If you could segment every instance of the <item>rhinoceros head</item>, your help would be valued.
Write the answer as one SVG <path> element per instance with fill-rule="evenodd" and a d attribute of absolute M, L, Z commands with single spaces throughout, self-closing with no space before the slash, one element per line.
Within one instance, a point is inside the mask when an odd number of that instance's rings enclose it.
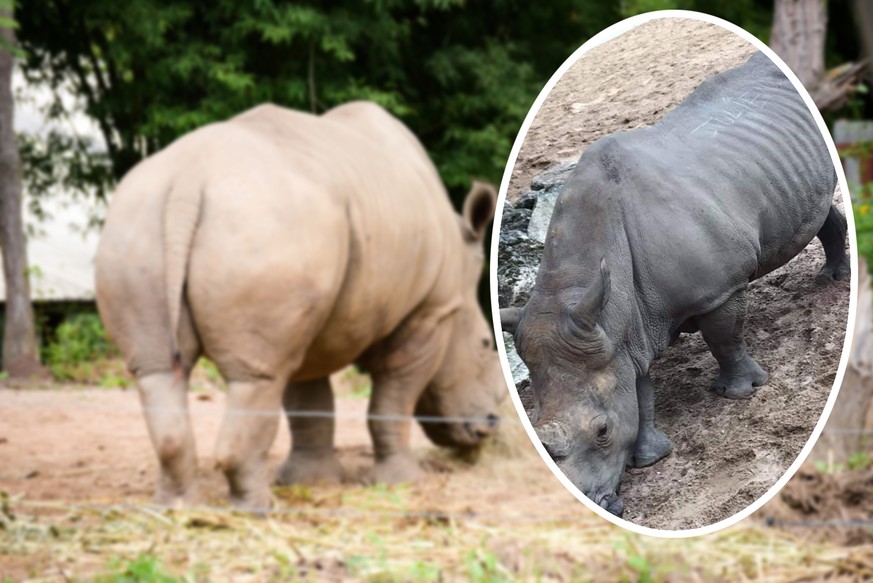
<path fill-rule="evenodd" d="M 639 416 L 636 393 L 636 376 L 632 364 L 622 350 L 617 349 L 598 321 L 609 299 L 610 279 L 606 264 L 602 261 L 600 274 L 577 299 L 556 307 L 553 301 L 541 301 L 533 296 L 524 309 L 501 309 L 501 321 L 504 331 L 513 333 L 517 352 L 529 369 L 534 402 L 531 418 L 536 433 L 546 450 L 569 480 L 592 501 L 616 515 L 622 515 L 623 504 L 619 497 L 621 479 L 634 450 L 639 426 Z"/>
<path fill-rule="evenodd" d="M 463 448 L 474 447 L 495 430 L 498 422 L 497 407 L 507 394 L 497 354 L 494 348 L 491 330 L 478 304 L 477 291 L 484 261 L 482 241 L 495 209 L 496 193 L 491 185 L 475 182 L 465 201 L 462 217 L 458 219 L 463 251 L 458 260 L 459 305 L 444 321 L 449 338 L 443 359 L 431 382 L 417 404 L 415 415 L 446 418 L 446 421 L 425 421 L 420 424 L 428 437 L 438 445 Z"/>

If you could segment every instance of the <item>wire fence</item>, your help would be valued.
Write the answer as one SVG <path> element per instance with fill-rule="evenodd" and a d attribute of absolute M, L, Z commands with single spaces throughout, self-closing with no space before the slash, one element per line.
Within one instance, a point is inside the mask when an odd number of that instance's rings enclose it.
<path fill-rule="evenodd" d="M 228 413 L 242 416 L 300 418 L 321 418 L 354 419 L 384 421 L 416 421 L 420 423 L 464 423 L 505 424 L 522 425 L 518 418 L 503 418 L 472 416 L 438 416 L 416 415 L 384 414 L 368 412 L 311 410 L 291 410 L 279 408 L 271 410 L 236 408 L 224 408 L 220 410 L 184 407 L 145 406 L 134 404 L 126 404 L 122 406 L 96 403 L 77 403 L 73 405 L 65 404 L 18 402 L 0 398 L 0 408 L 9 408 L 51 410 L 91 410 L 117 412 L 140 412 L 173 414 L 214 415 L 221 413 Z"/>
<path fill-rule="evenodd" d="M 29 508 L 51 510 L 109 512 L 142 511 L 162 515 L 182 511 L 187 515 L 206 513 L 224 516 L 235 516 L 247 514 L 266 515 L 273 517 L 293 516 L 297 517 L 331 519 L 379 518 L 416 520 L 439 523 L 460 522 L 535 524 L 548 523 L 570 523 L 583 528 L 598 528 L 602 526 L 588 514 L 562 515 L 521 513 L 515 514 L 501 513 L 390 509 L 386 508 L 323 508 L 311 506 L 287 507 L 236 507 L 212 505 L 194 505 L 181 507 L 148 503 L 123 502 L 119 503 L 75 502 L 60 502 L 33 500 L 12 501 L 12 506 L 18 505 Z"/>

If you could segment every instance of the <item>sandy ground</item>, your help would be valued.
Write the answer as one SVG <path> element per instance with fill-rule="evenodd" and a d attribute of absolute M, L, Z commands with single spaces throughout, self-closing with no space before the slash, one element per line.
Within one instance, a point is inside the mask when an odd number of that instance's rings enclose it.
<path fill-rule="evenodd" d="M 508 191 L 509 200 L 514 201 L 528 190 L 532 178 L 553 165 L 568 160 L 577 160 L 586 147 L 596 139 L 615 132 L 651 125 L 686 97 L 707 77 L 742 63 L 755 51 L 754 47 L 741 38 L 713 25 L 685 19 L 663 19 L 646 23 L 586 53 L 561 77 L 536 115 L 525 138 L 513 169 Z"/>
<path fill-rule="evenodd" d="M 157 465 L 135 390 L 101 389 L 62 387 L 45 390 L 20 390 L 0 389 L 0 489 L 9 493 L 22 493 L 32 499 L 76 501 L 148 502 L 156 487 Z M 190 393 L 189 399 L 199 456 L 199 488 L 203 504 L 220 504 L 227 501 L 227 488 L 224 478 L 214 467 L 212 452 L 224 410 L 225 394 L 219 390 L 203 393 Z M 349 472 L 349 485 L 367 483 L 367 472 L 372 464 L 372 451 L 365 419 L 368 399 L 360 397 L 340 396 L 337 401 L 338 417 L 335 444 L 342 464 Z M 419 426 L 413 425 L 412 445 L 430 476 L 452 471 L 450 465 L 441 464 Z M 290 435 L 284 419 L 270 454 L 271 467 L 275 468 L 283 461 L 290 447 Z M 546 480 L 554 479 L 546 468 L 533 464 L 532 470 Z M 557 498 L 569 498 L 568 494 L 556 491 Z"/>
<path fill-rule="evenodd" d="M 0 389 L 0 580 L 52 582 L 105 580 L 139 557 L 155 557 L 163 571 L 191 581 L 627 581 L 832 580 L 838 574 L 869 572 L 873 555 L 859 557 L 856 551 L 808 544 L 793 536 L 747 523 L 717 534 L 688 540 L 655 539 L 626 533 L 594 515 L 563 490 L 535 453 L 524 435 L 514 456 L 496 447 L 473 466 L 445 456 L 415 431 L 413 445 L 427 472 L 416 484 L 363 486 L 357 483 L 274 490 L 277 510 L 265 519 L 214 508 L 176 509 L 158 512 L 146 506 L 154 486 L 157 467 L 134 390 L 58 387 L 15 391 Z M 223 393 L 210 391 L 208 400 L 193 392 L 190 397 L 196 438 L 201 454 L 199 484 L 207 502 L 223 505 L 226 488 L 209 455 L 223 409 Z M 360 469 L 370 464 L 370 446 L 363 418 L 366 399 L 339 396 L 338 454 L 345 464 Z M 273 468 L 281 462 L 289 441 L 284 428 L 269 458 Z"/>
<path fill-rule="evenodd" d="M 849 292 L 848 281 L 818 288 L 813 280 L 825 257 L 817 240 L 787 265 L 751 285 L 746 333 L 749 352 L 770 375 L 770 380 L 751 401 L 723 400 L 708 389 L 717 375 L 717 365 L 699 335 L 684 336 L 653 365 L 652 375 L 657 388 L 656 423 L 673 439 L 674 453 L 650 468 L 629 471 L 622 486 L 626 519 L 654 528 L 681 529 L 708 525 L 735 514 L 764 494 L 795 460 L 818 420 L 833 384 L 845 334 Z M 652 124 L 683 99 L 707 76 L 743 63 L 755 49 L 740 38 L 709 24 L 679 19 L 649 22 L 587 53 L 562 77 L 537 115 L 520 152 L 509 189 L 510 201 L 528 189 L 531 178 L 557 162 L 577 158 L 591 141 L 614 132 Z"/>
<path fill-rule="evenodd" d="M 45 390 L 16 390 L 0 388 L 0 491 L 32 500 L 101 503 L 149 503 L 156 485 L 158 467 L 142 415 L 136 390 L 55 387 Z M 501 463 L 486 464 L 488 473 L 497 468 L 501 476 L 478 472 L 478 465 L 457 461 L 430 444 L 418 425 L 413 426 L 412 445 L 426 472 L 418 488 L 435 488 L 431 509 L 517 516 L 591 518 L 591 513 L 572 499 L 533 452 L 526 435 L 521 435 L 522 456 L 501 456 Z M 199 457 L 198 487 L 202 504 L 226 505 L 228 491 L 223 475 L 215 469 L 212 451 L 224 410 L 225 394 L 218 390 L 188 394 Z M 327 487 L 337 491 L 363 487 L 374 458 L 365 419 L 368 399 L 339 394 L 337 401 L 338 418 L 335 443 L 339 458 L 350 475 L 347 484 Z M 270 454 L 271 468 L 278 468 L 290 448 L 290 435 L 284 420 Z M 507 432 L 522 431 L 510 404 L 504 411 Z"/>

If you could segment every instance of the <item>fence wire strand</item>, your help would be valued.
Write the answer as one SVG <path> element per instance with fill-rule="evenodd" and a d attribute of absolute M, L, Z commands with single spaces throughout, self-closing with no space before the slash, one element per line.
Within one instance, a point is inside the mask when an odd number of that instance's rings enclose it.
<path fill-rule="evenodd" d="M 212 415 L 228 413 L 243 416 L 299 418 L 321 418 L 354 419 L 384 421 L 417 421 L 421 423 L 475 423 L 498 424 L 521 424 L 520 419 L 502 417 L 496 420 L 488 417 L 438 416 L 386 414 L 332 411 L 290 410 L 282 409 L 268 410 L 233 408 L 222 408 L 218 410 L 196 410 L 191 407 L 170 407 L 131 405 L 122 406 L 93 403 L 78 403 L 74 405 L 56 405 L 49 403 L 34 403 L 12 402 L 7 399 L 0 399 L 0 408 L 11 408 L 67 411 L 72 410 L 92 410 L 135 413 L 140 411 L 152 413 L 177 414 Z"/>
<path fill-rule="evenodd" d="M 456 521 L 534 523 L 572 522 L 586 527 L 591 521 L 591 516 L 544 516 L 524 514 L 492 514 L 469 512 L 416 511 L 377 509 L 328 508 L 306 507 L 238 508 L 210 505 L 200 505 L 181 508 L 172 506 L 126 502 L 113 504 L 84 502 L 69 503 L 8 499 L 9 504 L 36 508 L 107 512 L 133 510 L 152 512 L 169 512 L 180 510 L 193 513 L 202 512 L 231 515 L 242 512 L 256 515 L 334 518 L 357 518 L 376 515 L 387 518 L 433 521 Z M 299 418 L 326 418 L 389 421 L 416 421 L 420 423 L 495 423 L 486 417 L 451 417 L 380 414 L 369 412 L 292 410 L 280 409 L 270 411 L 252 409 L 143 406 L 139 404 L 112 405 L 82 402 L 71 405 L 59 405 L 48 403 L 17 402 L 7 398 L 0 398 L 0 409 L 71 411 L 69 410 L 91 410 L 134 413 L 140 412 L 195 415 L 218 415 L 230 413 L 245 416 Z M 873 530 L 873 519 L 843 519 L 797 520 L 765 518 L 758 521 L 769 528 L 867 528 Z M 826 427 L 824 433 L 873 435 L 873 429 Z M 519 418 L 501 417 L 497 423 L 501 425 L 521 425 Z"/>
<path fill-rule="evenodd" d="M 10 509 L 18 506 L 49 510 L 82 511 L 90 511 L 108 513 L 136 510 L 162 514 L 167 513 L 182 512 L 186 514 L 208 513 L 224 516 L 234 516 L 242 514 L 268 517 L 291 516 L 331 519 L 375 517 L 394 519 L 408 519 L 439 522 L 463 522 L 548 523 L 573 523 L 578 526 L 590 528 L 597 528 L 603 525 L 593 520 L 594 516 L 582 514 L 573 516 L 467 512 L 376 509 L 299 507 L 275 507 L 270 508 L 252 507 L 237 508 L 213 505 L 200 505 L 179 507 L 145 503 L 124 502 L 120 503 L 70 502 L 50 502 L 34 500 L 9 500 Z"/>

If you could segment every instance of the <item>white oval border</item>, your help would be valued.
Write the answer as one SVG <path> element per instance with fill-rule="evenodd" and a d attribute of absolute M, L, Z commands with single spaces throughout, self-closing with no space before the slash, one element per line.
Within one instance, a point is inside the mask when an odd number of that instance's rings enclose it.
<path fill-rule="evenodd" d="M 637 15 L 614 24 L 595 35 L 574 52 L 555 72 L 540 92 L 524 120 L 512 148 L 501 182 L 492 234 L 490 257 L 490 293 L 494 331 L 499 340 L 498 351 L 509 393 L 523 426 L 542 459 L 565 488 L 594 513 L 616 525 L 638 534 L 664 538 L 685 538 L 710 534 L 736 524 L 758 510 L 778 493 L 796 472 L 808 456 L 820 435 L 835 404 L 848 362 L 854 330 L 857 305 L 858 273 L 857 239 L 848 184 L 835 144 L 823 119 L 809 94 L 786 64 L 764 43 L 740 27 L 712 15 L 687 10 L 664 10 Z M 681 530 L 661 530 L 636 524 L 610 514 L 581 493 L 560 470 L 539 441 L 519 397 L 508 363 L 500 321 L 497 289 L 497 255 L 502 215 L 509 183 L 521 146 L 537 113 L 558 81 L 581 56 L 593 48 L 624 33 L 645 22 L 662 18 L 681 18 L 702 21 L 719 26 L 741 37 L 766 54 L 782 71 L 798 91 L 812 113 L 828 147 L 837 174 L 847 218 L 852 266 L 848 320 L 841 358 L 834 384 L 821 416 L 810 437 L 798 456 L 782 477 L 761 497 L 741 511 L 723 520 L 703 527 Z"/>

